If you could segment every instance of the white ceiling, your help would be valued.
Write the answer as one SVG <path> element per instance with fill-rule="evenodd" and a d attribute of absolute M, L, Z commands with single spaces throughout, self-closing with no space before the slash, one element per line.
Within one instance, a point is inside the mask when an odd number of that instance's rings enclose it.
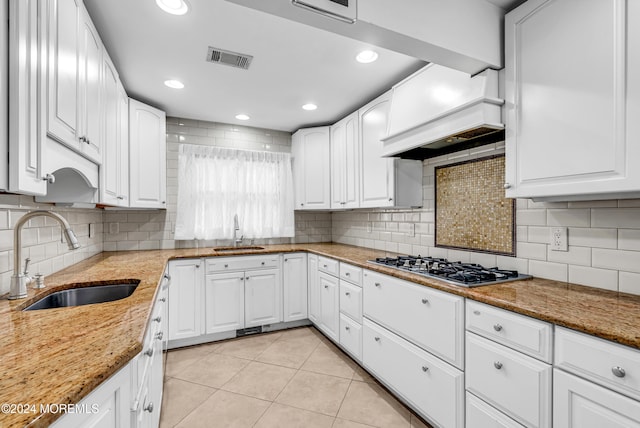
<path fill-rule="evenodd" d="M 184 16 L 174 16 L 164 12 L 156 6 L 155 0 L 84 0 L 87 8 L 119 72 L 126 89 L 130 96 L 164 109 L 169 116 L 237 124 L 295 132 L 300 127 L 333 123 L 389 88 L 395 83 L 425 64 L 408 56 L 378 48 L 380 59 L 372 64 L 359 64 L 353 59 L 360 50 L 371 47 L 364 43 L 220 0 L 189 0 L 192 9 Z M 249 70 L 238 69 L 205 61 L 208 45 L 255 56 Z M 163 83 L 166 79 L 178 79 L 186 85 L 182 90 L 168 89 Z M 310 112 L 302 110 L 301 106 L 310 101 L 320 107 Z M 238 121 L 234 116 L 239 113 L 246 113 L 252 118 L 248 121 Z"/>

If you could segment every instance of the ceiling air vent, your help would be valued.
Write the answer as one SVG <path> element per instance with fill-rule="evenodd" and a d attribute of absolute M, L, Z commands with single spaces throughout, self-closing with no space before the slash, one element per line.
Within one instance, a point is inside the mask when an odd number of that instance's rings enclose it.
<path fill-rule="evenodd" d="M 209 47 L 206 60 L 213 63 L 217 63 L 243 69 L 248 69 L 254 56 L 228 51 L 213 47 Z"/>

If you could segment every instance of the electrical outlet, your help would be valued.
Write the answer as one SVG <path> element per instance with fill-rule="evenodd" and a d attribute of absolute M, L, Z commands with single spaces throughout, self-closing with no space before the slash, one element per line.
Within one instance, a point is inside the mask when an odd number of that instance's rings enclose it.
<path fill-rule="evenodd" d="M 568 231 L 567 227 L 552 227 L 551 230 L 551 250 L 554 251 L 564 251 L 564 252 L 568 251 Z"/>

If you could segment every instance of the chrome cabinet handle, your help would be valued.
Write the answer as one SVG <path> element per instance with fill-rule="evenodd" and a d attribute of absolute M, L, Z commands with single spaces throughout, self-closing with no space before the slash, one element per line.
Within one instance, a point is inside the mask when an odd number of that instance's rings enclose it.
<path fill-rule="evenodd" d="M 171 280 L 171 276 L 168 274 L 164 274 L 164 278 L 170 281 Z"/>
<path fill-rule="evenodd" d="M 374 339 L 376 342 L 380 342 L 380 337 L 374 337 Z"/>
<path fill-rule="evenodd" d="M 162 302 L 166 302 L 166 298 L 164 297 L 162 298 L 160 298 L 159 301 Z"/>
<path fill-rule="evenodd" d="M 622 368 L 618 366 L 612 367 L 612 372 L 616 377 L 620 378 L 624 378 L 626 375 L 626 371 Z"/>
<path fill-rule="evenodd" d="M 123 200 L 125 198 L 122 196 L 117 196 L 118 201 L 119 200 Z"/>
<path fill-rule="evenodd" d="M 503 328 L 500 324 L 495 324 L 493 327 L 496 332 L 500 332 Z"/>
<path fill-rule="evenodd" d="M 42 177 L 43 182 L 44 181 L 46 181 L 50 184 L 56 183 L 55 182 L 55 176 L 52 174 L 47 173 L 44 177 Z"/>
<path fill-rule="evenodd" d="M 346 276 L 350 276 L 350 273 L 348 272 L 345 273 Z"/>
<path fill-rule="evenodd" d="M 329 267 L 325 264 L 322 266 L 325 268 Z"/>
<path fill-rule="evenodd" d="M 504 189 L 509 189 L 511 188 L 511 184 L 509 183 L 505 183 L 503 186 Z"/>
<path fill-rule="evenodd" d="M 156 339 L 158 340 L 162 340 L 163 336 L 163 332 L 158 332 L 156 335 Z"/>
<path fill-rule="evenodd" d="M 429 303 L 429 300 L 425 298 L 422 298 L 421 302 L 424 304 L 425 304 Z"/>
<path fill-rule="evenodd" d="M 345 292 L 346 297 L 347 296 L 350 296 L 350 292 Z"/>
<path fill-rule="evenodd" d="M 328 285 L 324 285 L 324 288 L 327 289 L 328 289 Z"/>
<path fill-rule="evenodd" d="M 245 276 L 245 280 L 247 280 L 247 281 L 251 278 L 247 276 L 246 278 Z"/>
<path fill-rule="evenodd" d="M 146 351 L 145 352 L 144 354 L 149 357 L 152 357 L 154 352 L 154 348 L 152 347 Z"/>
<path fill-rule="evenodd" d="M 200 264 L 196 264 L 195 266 L 196 268 L 200 268 Z"/>
<path fill-rule="evenodd" d="M 227 268 L 228 268 L 228 264 L 225 264 L 224 267 Z"/>
<path fill-rule="evenodd" d="M 375 287 L 380 287 L 381 284 L 379 282 L 375 282 L 377 283 L 374 283 Z"/>
<path fill-rule="evenodd" d="M 264 267 L 265 263 L 264 261 L 260 263 L 262 264 L 260 265 L 263 265 Z"/>
<path fill-rule="evenodd" d="M 160 323 L 162 318 L 160 317 L 162 316 L 157 316 L 157 317 L 152 319 L 152 321 L 154 321 Z"/>
<path fill-rule="evenodd" d="M 499 370 L 503 367 L 503 364 L 501 362 L 497 361 L 494 362 L 494 367 Z"/>
<path fill-rule="evenodd" d="M 143 408 L 143 410 L 148 412 L 151 413 L 153 412 L 154 407 L 152 402 L 151 401 L 148 405 Z"/>
<path fill-rule="evenodd" d="M 350 327 L 349 326 L 345 326 L 345 330 L 349 331 L 350 329 Z"/>
<path fill-rule="evenodd" d="M 424 372 L 426 372 L 430 369 L 426 366 L 422 366 L 422 371 Z"/>

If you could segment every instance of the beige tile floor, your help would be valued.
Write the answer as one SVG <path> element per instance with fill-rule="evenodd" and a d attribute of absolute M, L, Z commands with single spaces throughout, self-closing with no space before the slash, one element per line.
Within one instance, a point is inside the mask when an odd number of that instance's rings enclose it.
<path fill-rule="evenodd" d="M 406 428 L 422 428 L 429 427 L 381 386 L 351 359 L 311 326 L 168 351 L 160 428 L 234 427 L 287 428 L 362 428 L 373 427 Z"/>

